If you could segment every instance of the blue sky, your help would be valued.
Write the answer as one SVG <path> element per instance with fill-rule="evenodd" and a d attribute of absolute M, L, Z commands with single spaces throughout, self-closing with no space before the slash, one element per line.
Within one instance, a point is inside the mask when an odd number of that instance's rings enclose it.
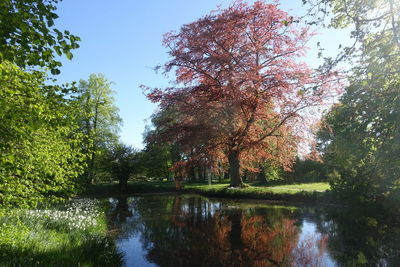
<path fill-rule="evenodd" d="M 227 0 L 155 0 L 151 1 L 129 0 L 65 0 L 59 4 L 57 13 L 60 17 L 56 22 L 56 28 L 68 31 L 82 38 L 81 47 L 74 51 L 74 58 L 70 61 L 63 59 L 63 66 L 57 78 L 61 83 L 87 79 L 91 73 L 103 73 L 108 79 L 114 83 L 112 87 L 116 92 L 116 104 L 119 108 L 123 123 L 121 130 L 121 141 L 142 149 L 142 134 L 146 125 L 146 121 L 157 107 L 148 101 L 139 87 L 142 84 L 153 87 L 164 87 L 168 85 L 168 79 L 161 74 L 154 73 L 153 67 L 164 63 L 168 60 L 167 51 L 161 44 L 163 34 L 171 30 L 178 30 L 182 24 L 189 23 L 201 17 L 215 9 L 217 5 L 227 6 L 232 2 Z M 334 55 L 340 43 L 348 43 L 347 33 L 334 30 L 324 30 L 318 29 L 319 34 L 309 45 L 311 49 L 307 60 L 311 66 L 318 66 L 316 43 L 319 41 L 329 54 Z M 283 0 L 281 8 L 296 16 L 304 14 L 304 9 L 301 5 L 301 0 Z"/>

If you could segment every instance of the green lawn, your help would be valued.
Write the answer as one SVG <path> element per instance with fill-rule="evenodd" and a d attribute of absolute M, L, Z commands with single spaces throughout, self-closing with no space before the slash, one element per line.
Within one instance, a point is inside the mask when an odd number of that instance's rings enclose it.
<path fill-rule="evenodd" d="M 229 183 L 221 183 L 209 185 L 203 184 L 195 184 L 189 183 L 185 184 L 184 188 L 187 189 L 197 190 L 204 191 L 217 192 L 223 190 L 234 192 L 250 193 L 254 193 L 258 194 L 263 193 L 278 193 L 293 194 L 301 192 L 323 192 L 331 188 L 328 183 L 318 182 L 320 183 L 314 183 L 292 184 L 283 185 L 275 186 L 266 186 L 258 184 L 251 184 L 247 187 L 243 188 L 229 188 Z"/>
<path fill-rule="evenodd" d="M 271 190 L 275 190 L 294 191 L 315 191 L 322 192 L 330 189 L 330 187 L 329 183 L 320 182 L 318 183 L 307 183 L 299 184 L 283 185 L 267 187 L 267 188 Z"/>
<path fill-rule="evenodd" d="M 330 195 L 327 191 L 330 187 L 328 183 L 310 183 L 267 186 L 256 183 L 250 183 L 247 187 L 241 188 L 230 188 L 228 183 L 216 183 L 211 185 L 196 183 L 186 183 L 184 186 L 184 190 L 190 191 L 209 196 L 233 198 L 240 198 L 272 200 L 303 202 L 331 202 Z"/>

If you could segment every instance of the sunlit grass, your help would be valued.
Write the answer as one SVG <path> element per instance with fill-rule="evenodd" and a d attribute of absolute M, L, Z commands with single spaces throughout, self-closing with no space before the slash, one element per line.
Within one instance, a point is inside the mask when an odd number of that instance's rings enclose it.
<path fill-rule="evenodd" d="M 222 183 L 209 185 L 201 184 L 191 184 L 189 183 L 185 185 L 185 189 L 189 189 L 205 191 L 216 192 L 224 190 L 228 193 L 233 193 L 237 192 L 246 193 L 253 193 L 257 194 L 264 193 L 276 193 L 295 194 L 301 192 L 323 192 L 329 189 L 330 185 L 327 183 L 320 182 L 318 183 L 291 184 L 275 186 L 264 186 L 257 184 L 251 184 L 247 187 L 241 188 L 229 188 L 229 183 Z"/>
<path fill-rule="evenodd" d="M 320 192 L 325 191 L 330 189 L 330 187 L 329 183 L 320 182 L 318 183 L 307 183 L 297 184 L 283 185 L 268 187 L 269 189 L 276 190 L 284 190 L 307 191 L 318 191 Z"/>
<path fill-rule="evenodd" d="M 275 200 L 284 201 L 307 202 L 315 202 L 317 201 L 322 203 L 331 201 L 328 191 L 329 187 L 329 183 L 322 183 L 294 184 L 267 186 L 255 182 L 248 184 L 248 186 L 241 188 L 235 188 L 229 187 L 229 183 L 218 183 L 210 185 L 204 184 L 195 184 L 189 183 L 185 184 L 184 189 L 190 191 L 209 196 L 230 198 L 239 199 L 252 199 Z"/>
<path fill-rule="evenodd" d="M 0 210 L 0 266 L 106 266 L 119 266 L 121 263 L 121 257 L 117 252 L 113 243 L 106 236 L 107 227 L 104 214 L 99 208 L 96 202 L 89 200 L 79 200 L 65 206 L 60 206 L 56 208 L 31 210 L 20 209 L 4 210 Z"/>

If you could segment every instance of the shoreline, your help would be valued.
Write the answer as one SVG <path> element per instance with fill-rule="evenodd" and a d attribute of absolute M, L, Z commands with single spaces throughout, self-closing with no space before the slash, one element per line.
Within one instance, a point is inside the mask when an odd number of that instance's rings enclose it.
<path fill-rule="evenodd" d="M 341 204 L 334 201 L 330 191 L 321 192 L 317 191 L 306 190 L 288 193 L 286 192 L 250 192 L 243 188 L 235 188 L 221 187 L 217 188 L 212 186 L 209 187 L 205 184 L 185 184 L 181 190 L 176 190 L 174 183 L 167 183 L 160 185 L 160 183 L 154 184 L 152 182 L 142 183 L 136 183 L 134 182 L 129 184 L 125 192 L 121 192 L 117 183 L 108 183 L 91 185 L 86 191 L 82 192 L 79 196 L 86 197 L 97 197 L 99 198 L 125 196 L 132 196 L 136 194 L 167 193 L 172 194 L 197 194 L 208 197 L 234 199 L 262 200 L 269 201 L 276 201 L 313 204 L 335 205 L 339 205 Z"/>

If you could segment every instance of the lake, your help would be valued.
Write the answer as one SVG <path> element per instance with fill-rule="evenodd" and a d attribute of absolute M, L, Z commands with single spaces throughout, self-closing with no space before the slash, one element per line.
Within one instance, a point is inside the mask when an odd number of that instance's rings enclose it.
<path fill-rule="evenodd" d="M 125 266 L 278 266 L 400 266 L 400 228 L 387 225 L 377 218 L 355 213 L 343 207 L 322 207 L 293 205 L 260 201 L 212 199 L 196 195 L 162 194 L 150 194 L 131 197 L 110 198 L 108 202 L 110 206 L 108 214 L 109 228 L 114 237 L 118 250 L 123 253 Z"/>

